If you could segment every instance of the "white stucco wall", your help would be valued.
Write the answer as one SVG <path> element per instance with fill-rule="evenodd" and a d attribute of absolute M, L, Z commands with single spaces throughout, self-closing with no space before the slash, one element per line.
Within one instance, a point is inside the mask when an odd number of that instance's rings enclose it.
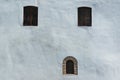
<path fill-rule="evenodd" d="M 107 0 L 93 0 L 95 1 L 87 0 L 38 0 L 37 4 L 34 0 L 0 0 L 0 6 L 1 10 L 0 11 L 0 80 L 120 80 L 119 73 L 120 75 L 120 63 L 119 65 L 120 57 L 120 29 L 119 25 L 120 20 L 120 10 L 119 12 L 120 3 L 119 1 Z M 22 26 L 23 20 L 23 7 L 28 5 L 33 5 L 38 6 L 39 10 L 39 22 L 37 27 L 27 26 Z M 77 8 L 81 6 L 85 6 L 92 7 L 92 27 L 77 27 Z M 68 56 L 73 56 L 77 59 L 78 63 L 78 75 L 62 75 L 62 63 L 63 59 Z"/>

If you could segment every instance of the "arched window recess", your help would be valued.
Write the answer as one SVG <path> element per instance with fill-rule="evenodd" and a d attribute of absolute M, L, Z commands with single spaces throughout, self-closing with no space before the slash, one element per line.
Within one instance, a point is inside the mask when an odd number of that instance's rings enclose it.
<path fill-rule="evenodd" d="M 77 61 L 74 57 L 70 56 L 66 57 L 63 61 L 63 74 L 72 74 L 77 75 L 78 73 L 78 65 Z"/>

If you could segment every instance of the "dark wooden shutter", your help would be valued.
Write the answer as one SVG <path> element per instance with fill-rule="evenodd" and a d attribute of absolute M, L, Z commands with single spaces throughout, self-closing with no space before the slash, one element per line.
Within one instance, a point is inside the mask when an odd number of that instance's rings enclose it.
<path fill-rule="evenodd" d="M 78 8 L 78 26 L 91 26 L 92 24 L 92 13 L 91 8 L 85 7 L 82 7 Z"/>
<path fill-rule="evenodd" d="M 33 6 L 27 6 L 25 7 L 24 8 L 24 21 L 23 25 L 26 26 L 37 26 L 38 24 L 38 8 Z"/>

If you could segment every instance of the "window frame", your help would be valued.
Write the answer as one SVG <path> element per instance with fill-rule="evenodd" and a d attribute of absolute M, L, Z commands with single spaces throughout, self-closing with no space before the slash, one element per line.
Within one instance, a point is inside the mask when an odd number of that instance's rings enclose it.
<path fill-rule="evenodd" d="M 78 75 L 78 64 L 77 60 L 73 57 L 71 56 L 66 57 L 63 61 L 63 74 L 66 75 Z M 74 65 L 74 73 L 70 74 L 68 74 L 66 70 L 67 70 L 66 63 L 66 62 L 70 60 L 73 61 Z"/>

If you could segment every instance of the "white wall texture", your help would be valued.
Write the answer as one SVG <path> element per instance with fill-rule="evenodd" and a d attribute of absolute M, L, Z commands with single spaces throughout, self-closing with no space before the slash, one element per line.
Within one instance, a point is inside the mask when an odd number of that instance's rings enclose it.
<path fill-rule="evenodd" d="M 0 0 L 0 80 L 120 80 L 120 23 L 120 0 L 37 0 Z M 23 20 L 23 7 L 28 5 L 34 5 L 39 7 L 39 24 L 37 27 L 31 26 L 22 26 Z M 85 6 L 92 7 L 92 27 L 77 27 L 77 7 Z M 68 56 L 72 56 L 76 58 L 78 62 L 78 75 L 62 75 L 62 65 L 63 59 Z"/>

